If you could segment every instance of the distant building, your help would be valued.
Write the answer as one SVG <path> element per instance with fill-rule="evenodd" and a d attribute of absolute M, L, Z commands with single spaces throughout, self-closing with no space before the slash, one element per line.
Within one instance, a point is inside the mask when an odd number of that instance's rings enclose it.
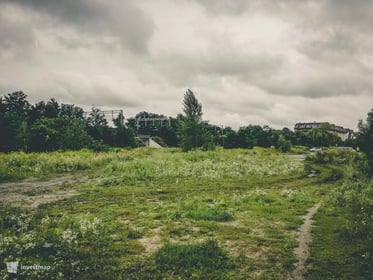
<path fill-rule="evenodd" d="M 317 128 L 324 125 L 330 127 L 329 131 L 334 133 L 342 139 L 343 141 L 352 139 L 354 138 L 354 134 L 353 130 L 339 126 L 337 126 L 328 122 L 308 122 L 306 123 L 296 123 L 294 127 L 294 131 L 296 132 L 309 130 L 315 128 Z"/>

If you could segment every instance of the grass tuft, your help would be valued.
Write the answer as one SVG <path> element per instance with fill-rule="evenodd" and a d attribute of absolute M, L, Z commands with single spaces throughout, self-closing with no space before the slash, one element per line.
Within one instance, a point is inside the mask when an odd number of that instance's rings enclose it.
<path fill-rule="evenodd" d="M 204 242 L 195 244 L 166 244 L 155 253 L 155 260 L 158 267 L 163 271 L 173 271 L 182 274 L 195 270 L 201 270 L 209 272 L 216 271 L 221 271 L 230 268 L 230 263 L 228 255 L 219 247 L 217 242 L 213 240 L 208 240 Z"/>

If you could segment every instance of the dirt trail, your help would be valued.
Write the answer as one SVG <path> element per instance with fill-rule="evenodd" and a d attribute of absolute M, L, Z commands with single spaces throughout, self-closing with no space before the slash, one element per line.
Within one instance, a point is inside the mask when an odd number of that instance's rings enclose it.
<path fill-rule="evenodd" d="M 304 161 L 305 160 L 307 155 L 305 154 L 296 154 L 294 155 L 288 155 L 288 157 L 294 160 L 300 161 Z"/>
<path fill-rule="evenodd" d="M 69 175 L 65 176 L 59 177 L 46 181 L 39 181 L 36 179 L 30 179 L 19 182 L 0 183 L 0 202 L 9 202 L 16 205 L 27 208 L 35 208 L 42 204 L 49 203 L 79 194 L 74 190 L 70 188 L 63 190 L 59 189 L 59 187 L 64 186 L 91 181 L 97 181 L 94 179 L 90 179 L 86 176 L 80 177 L 76 177 Z"/>
<path fill-rule="evenodd" d="M 299 245 L 295 250 L 295 254 L 298 261 L 295 269 L 292 275 L 294 280 L 305 280 L 304 276 L 306 271 L 306 267 L 305 264 L 309 256 L 309 246 L 312 240 L 311 230 L 312 224 L 312 219 L 314 215 L 318 210 L 320 206 L 320 203 L 313 205 L 313 208 L 308 209 L 308 213 L 303 217 L 304 222 L 300 228 L 299 233 L 298 239 Z"/>

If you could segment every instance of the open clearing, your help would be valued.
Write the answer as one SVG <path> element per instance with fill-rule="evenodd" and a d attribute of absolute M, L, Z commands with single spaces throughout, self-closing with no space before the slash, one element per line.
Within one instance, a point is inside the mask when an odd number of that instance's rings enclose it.
<path fill-rule="evenodd" d="M 2 257 L 7 260 L 17 259 L 22 263 L 35 262 L 54 265 L 53 271 L 36 273 L 33 277 L 71 279 L 77 278 L 130 279 L 303 279 L 310 238 L 311 219 L 318 207 L 317 203 L 325 196 L 332 185 L 320 182 L 319 176 L 309 178 L 304 170 L 304 161 L 278 153 L 271 149 L 255 149 L 249 150 L 219 150 L 206 152 L 198 151 L 182 153 L 175 149 L 156 150 L 146 149 L 99 154 L 85 152 L 65 155 L 64 161 L 69 162 L 69 171 L 54 178 L 56 163 L 61 164 L 61 160 L 50 160 L 50 173 L 37 169 L 34 173 L 30 170 L 27 176 L 33 177 L 47 174 L 51 179 L 43 181 L 36 179 L 0 184 L 2 207 Z M 18 158 L 17 168 L 22 169 L 22 160 Z M 4 267 L 1 276 L 8 277 Z M 9 174 L 17 174 L 12 168 Z M 14 252 L 13 247 L 21 248 Z M 63 158 L 60 153 L 56 157 Z"/>

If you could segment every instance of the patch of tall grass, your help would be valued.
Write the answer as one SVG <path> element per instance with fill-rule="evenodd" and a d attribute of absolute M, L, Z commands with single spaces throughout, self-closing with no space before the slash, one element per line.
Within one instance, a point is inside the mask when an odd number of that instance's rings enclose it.
<path fill-rule="evenodd" d="M 189 201 L 182 204 L 182 210 L 186 218 L 197 220 L 216 221 L 221 222 L 225 222 L 230 221 L 234 219 L 233 215 L 227 211 L 222 207 L 220 205 L 216 205 L 212 204 L 208 205 L 194 201 Z"/>
<path fill-rule="evenodd" d="M 113 162 L 121 162 L 133 159 L 126 150 L 119 151 L 114 151 L 103 153 L 98 153 L 87 150 L 82 150 L 80 151 L 55 152 L 45 153 L 31 153 L 15 152 L 7 154 L 0 153 L 0 181 L 6 181 L 17 180 L 32 177 L 41 177 L 56 174 L 63 174 L 97 168 Z"/>
<path fill-rule="evenodd" d="M 230 260 L 226 252 L 221 249 L 216 241 L 212 240 L 208 240 L 204 242 L 193 244 L 173 244 L 169 243 L 160 248 L 155 254 L 155 262 L 161 271 L 168 271 L 185 276 L 189 276 L 193 275 L 193 271 L 196 271 L 221 273 L 225 270 L 231 268 Z"/>
<path fill-rule="evenodd" d="M 152 155 L 151 157 L 136 156 L 136 150 L 132 153 L 134 160 L 130 162 L 126 161 L 120 162 L 116 161 L 106 166 L 106 174 L 113 176 L 106 179 L 106 184 L 135 184 L 143 182 L 147 183 L 152 182 L 177 183 L 182 180 L 199 179 L 220 179 L 234 178 L 254 175 L 271 176 L 289 175 L 294 173 L 301 172 L 302 167 L 301 163 L 290 159 L 285 155 L 277 153 L 266 155 L 268 151 L 252 150 L 228 150 L 218 149 L 214 151 L 193 151 L 186 153 L 176 153 L 171 149 L 169 150 L 151 151 Z M 262 160 L 269 156 L 271 160 Z"/>
<path fill-rule="evenodd" d="M 192 151 L 188 153 L 179 153 L 177 149 L 166 149 L 158 150 L 147 148 L 140 148 L 129 151 L 116 149 L 106 152 L 98 153 L 87 150 L 44 153 L 28 153 L 18 152 L 6 154 L 0 154 L 0 181 L 15 180 L 31 177 L 38 177 L 89 170 L 98 170 L 97 175 L 113 175 L 115 179 L 109 178 L 110 183 L 127 184 L 135 184 L 139 182 L 147 182 L 160 180 L 164 181 L 175 182 L 180 179 L 191 178 L 232 178 L 250 175 L 266 175 L 270 176 L 291 174 L 300 170 L 301 166 L 299 162 L 290 160 L 283 154 L 260 149 L 246 150 L 228 150 L 218 149 L 214 151 Z M 263 161 L 263 157 L 270 156 L 270 160 Z"/>

